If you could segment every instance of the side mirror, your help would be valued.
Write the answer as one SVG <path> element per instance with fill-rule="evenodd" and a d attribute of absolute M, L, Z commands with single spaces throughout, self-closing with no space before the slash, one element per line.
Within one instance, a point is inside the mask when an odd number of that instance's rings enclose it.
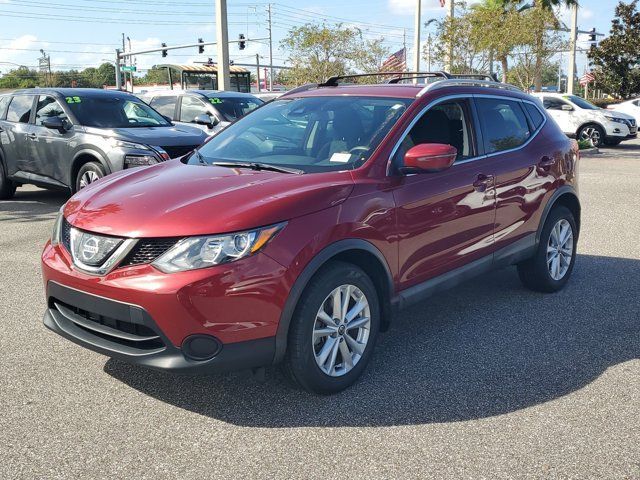
<path fill-rule="evenodd" d="M 171 124 L 172 124 L 173 120 L 172 118 L 166 115 L 162 115 L 162 116 L 165 120 Z"/>
<path fill-rule="evenodd" d="M 67 130 L 68 124 L 65 119 L 56 116 L 54 117 L 50 117 L 46 118 L 42 121 L 42 125 L 47 128 L 57 130 L 63 132 Z"/>
<path fill-rule="evenodd" d="M 561 106 L 561 110 L 564 111 L 573 111 L 574 109 L 570 105 L 564 104 Z"/>
<path fill-rule="evenodd" d="M 429 143 L 431 144 L 419 144 L 409 149 L 404 156 L 404 163 L 400 170 L 403 174 L 416 173 L 432 173 L 442 171 L 450 167 L 454 162 L 457 156 L 457 148 L 447 144 Z"/>
<path fill-rule="evenodd" d="M 205 125 L 209 127 L 213 127 L 219 123 L 219 120 L 215 117 L 205 114 L 201 114 L 197 116 L 196 116 L 194 120 L 195 123 L 201 125 Z"/>

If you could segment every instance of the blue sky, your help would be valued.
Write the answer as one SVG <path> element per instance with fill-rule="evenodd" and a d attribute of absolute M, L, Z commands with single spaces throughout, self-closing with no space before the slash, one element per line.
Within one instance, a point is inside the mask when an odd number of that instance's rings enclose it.
<path fill-rule="evenodd" d="M 134 50 L 157 47 L 162 41 L 170 45 L 194 42 L 201 36 L 206 41 L 215 41 L 215 0 L 191 0 L 187 2 L 173 0 L 0 0 L 0 73 L 16 67 L 12 64 L 36 66 L 40 48 L 49 52 L 53 69 L 83 68 L 100 64 L 105 59 L 113 60 L 115 48 L 120 46 L 123 31 L 130 38 Z M 274 31 L 274 64 L 285 63 L 286 53 L 279 50 L 278 43 L 291 26 L 312 21 L 341 22 L 361 27 L 366 38 L 385 37 L 385 44 L 394 51 L 402 47 L 404 31 L 407 36 L 407 44 L 412 46 L 415 0 L 356 0 L 350 1 L 280 0 L 272 3 Z M 267 37 L 266 11 L 267 1 L 228 0 L 230 39 L 236 38 L 240 32 L 251 38 Z M 579 28 L 587 30 L 595 26 L 600 32 L 608 33 L 617 0 L 580 0 Z M 138 68 L 142 70 L 156 63 L 190 63 L 215 57 L 214 47 L 208 47 L 203 55 L 198 55 L 196 50 L 170 52 L 165 60 L 158 53 L 137 57 Z M 267 63 L 268 47 L 262 43 L 250 43 L 244 51 L 239 51 L 234 44 L 230 49 L 231 58 L 238 62 L 254 63 L 256 52 L 265 58 L 260 61 Z M 442 18 L 446 9 L 439 7 L 439 0 L 422 0 L 424 21 L 430 18 Z M 578 71 L 582 72 L 584 65 L 584 53 L 579 59 Z M 560 17 L 568 24 L 570 14 L 563 10 Z"/>

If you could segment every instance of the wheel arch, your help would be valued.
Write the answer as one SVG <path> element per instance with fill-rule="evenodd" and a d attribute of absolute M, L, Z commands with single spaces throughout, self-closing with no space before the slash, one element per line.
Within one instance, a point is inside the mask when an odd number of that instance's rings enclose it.
<path fill-rule="evenodd" d="M 391 319 L 391 301 L 394 291 L 393 277 L 383 254 L 370 242 L 360 239 L 346 239 L 334 243 L 321 250 L 306 266 L 296 280 L 285 303 L 280 319 L 275 339 L 275 350 L 274 363 L 281 361 L 285 355 L 291 320 L 295 312 L 300 297 L 315 274 L 324 266 L 333 261 L 340 261 L 356 265 L 367 273 L 376 287 L 381 304 L 382 317 L 381 327 L 383 331 L 389 326 Z"/>
<path fill-rule="evenodd" d="M 75 192 L 75 185 L 76 177 L 81 167 L 87 163 L 92 162 L 97 162 L 102 166 L 106 174 L 112 173 L 108 164 L 99 153 L 92 150 L 82 150 L 77 152 L 72 161 L 69 176 L 69 185 L 72 191 Z"/>
<path fill-rule="evenodd" d="M 566 185 L 559 188 L 550 199 L 545 206 L 538 229 L 536 233 L 536 243 L 539 242 L 543 228 L 549 214 L 554 207 L 558 205 L 564 206 L 570 210 L 574 217 L 578 231 L 577 234 L 579 235 L 581 220 L 581 207 L 578 196 L 575 190 L 572 186 Z"/>
<path fill-rule="evenodd" d="M 584 128 L 590 125 L 598 126 L 603 132 L 604 136 L 608 135 L 607 134 L 606 128 L 600 122 L 592 120 L 583 123 L 576 129 L 575 133 L 577 140 L 579 137 L 579 132 Z"/>

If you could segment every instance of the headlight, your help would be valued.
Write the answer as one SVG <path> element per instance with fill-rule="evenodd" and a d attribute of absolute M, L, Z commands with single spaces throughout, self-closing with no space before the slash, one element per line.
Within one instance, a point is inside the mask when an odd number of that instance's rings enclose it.
<path fill-rule="evenodd" d="M 273 226 L 267 227 L 250 231 L 218 236 L 205 236 L 191 237 L 181 241 L 153 262 L 153 266 L 166 273 L 170 273 L 204 268 L 241 259 L 257 252 L 281 230 L 285 224 L 280 224 Z"/>
<path fill-rule="evenodd" d="M 107 138 L 107 143 L 113 148 L 127 148 L 131 149 L 150 150 L 150 148 L 146 145 L 117 139 L 112 137 Z"/>
<path fill-rule="evenodd" d="M 56 217 L 53 228 L 51 238 L 51 245 L 53 246 L 57 245 L 61 243 L 61 235 L 63 220 L 63 214 L 64 204 L 60 209 Z"/>
<path fill-rule="evenodd" d="M 150 154 L 148 155 L 126 155 L 124 162 L 124 168 L 130 168 L 140 166 L 146 166 L 155 164 L 160 162 L 154 155 Z"/>
<path fill-rule="evenodd" d="M 620 118 L 611 116 L 605 115 L 605 118 L 613 122 L 625 124 L 627 123 L 625 119 Z"/>

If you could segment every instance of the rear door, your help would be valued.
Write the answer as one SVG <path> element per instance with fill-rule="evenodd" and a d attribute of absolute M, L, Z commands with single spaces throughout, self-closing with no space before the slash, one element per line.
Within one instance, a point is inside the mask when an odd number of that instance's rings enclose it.
<path fill-rule="evenodd" d="M 492 161 L 496 174 L 495 185 L 497 204 L 494 242 L 496 250 L 506 247 L 522 239 L 524 244 L 531 239 L 530 234 L 535 233 L 538 225 L 538 215 L 541 210 L 541 203 L 554 184 L 553 167 L 557 161 L 557 145 L 552 142 L 534 141 L 544 123 L 545 119 L 534 103 L 513 98 L 485 96 L 474 99 L 483 131 L 485 152 Z"/>
<path fill-rule="evenodd" d="M 29 157 L 28 145 L 30 141 L 31 129 L 29 123 L 31 116 L 33 103 L 35 99 L 35 95 L 19 94 L 13 96 L 10 102 L 7 111 L 6 118 L 2 123 L 2 133 L 3 147 L 10 176 L 18 171 L 29 172 L 34 172 L 34 166 Z"/>
<path fill-rule="evenodd" d="M 495 213 L 495 192 L 493 187 L 494 161 L 483 157 L 478 147 L 481 137 L 477 120 L 472 113 L 473 105 L 468 95 L 464 98 L 445 100 L 435 105 L 419 118 L 401 143 L 392 160 L 397 166 L 408 149 L 417 144 L 430 143 L 441 143 L 453 145 L 458 151 L 458 157 L 453 166 L 443 172 L 406 175 L 398 178 L 398 186 L 394 189 L 399 247 L 399 289 L 405 289 L 483 257 L 491 261 Z"/>
<path fill-rule="evenodd" d="M 178 122 L 186 124 L 190 126 L 199 128 L 209 134 L 213 132 L 213 128 L 205 125 L 200 125 L 195 123 L 195 118 L 200 115 L 207 115 L 211 117 L 215 117 L 219 119 L 215 114 L 212 106 L 206 103 L 205 99 L 198 96 L 190 95 L 183 95 L 180 100 Z"/>
<path fill-rule="evenodd" d="M 39 95 L 36 106 L 32 131 L 35 135 L 31 137 L 28 146 L 30 158 L 40 174 L 62 182 L 70 175 L 73 149 L 71 145 L 76 134 L 75 129 L 71 124 L 65 110 L 59 101 L 51 95 Z M 53 117 L 58 117 L 66 121 L 70 127 L 65 131 L 60 131 L 47 128 L 42 125 L 44 120 Z"/>
<path fill-rule="evenodd" d="M 159 96 L 153 97 L 149 103 L 149 105 L 161 114 L 173 120 L 177 120 L 177 96 L 169 95 L 164 96 Z"/>

